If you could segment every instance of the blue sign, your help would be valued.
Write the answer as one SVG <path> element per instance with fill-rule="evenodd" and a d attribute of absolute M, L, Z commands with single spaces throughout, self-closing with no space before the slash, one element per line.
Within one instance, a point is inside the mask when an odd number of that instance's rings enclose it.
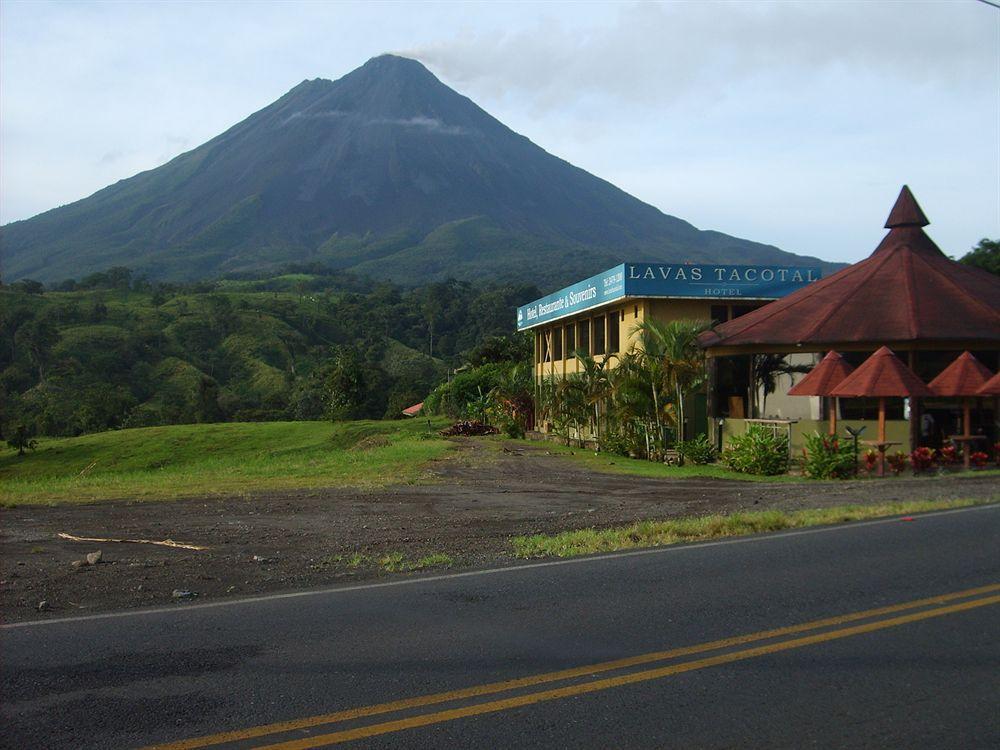
<path fill-rule="evenodd" d="M 752 300 L 767 300 L 780 298 L 822 277 L 819 267 L 773 266 L 765 265 L 625 263 L 521 307 L 517 310 L 517 329 L 521 330 L 568 316 L 626 297 L 706 298 L 742 298 Z"/>

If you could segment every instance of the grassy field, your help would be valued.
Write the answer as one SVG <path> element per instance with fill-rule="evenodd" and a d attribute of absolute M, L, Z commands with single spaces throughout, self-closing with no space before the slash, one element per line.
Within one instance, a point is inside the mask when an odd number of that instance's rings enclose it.
<path fill-rule="evenodd" d="M 437 419 L 429 431 L 427 420 L 410 421 L 299 422 L 234 423 L 182 425 L 102 432 L 75 438 L 40 439 L 38 449 L 19 458 L 13 451 L 0 457 L 0 505 L 71 503 L 102 499 L 154 500 L 196 495 L 238 494 L 262 490 L 341 486 L 373 486 L 418 480 L 427 461 L 442 455 L 451 445 L 435 433 L 444 423 Z"/>
<path fill-rule="evenodd" d="M 609 529 L 585 529 L 550 535 L 517 536 L 511 540 L 515 556 L 523 558 L 544 557 L 565 557 L 638 548 L 651 547 L 807 527 L 849 522 L 875 518 L 939 510 L 991 503 L 995 500 L 955 500 L 895 502 L 860 506 L 855 505 L 787 512 L 772 510 L 686 518 L 664 521 L 647 521 Z"/>

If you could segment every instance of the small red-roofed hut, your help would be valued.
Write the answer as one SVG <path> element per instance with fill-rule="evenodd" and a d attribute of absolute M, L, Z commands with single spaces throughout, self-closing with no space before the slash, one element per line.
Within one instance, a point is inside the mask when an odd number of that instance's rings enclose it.
<path fill-rule="evenodd" d="M 971 433 L 971 411 L 972 399 L 976 397 L 993 376 L 992 372 L 969 352 L 965 351 L 950 365 L 929 383 L 929 387 L 936 396 L 963 398 L 963 435 L 952 439 L 963 443 L 963 460 L 965 468 L 969 468 L 973 437 Z"/>
<path fill-rule="evenodd" d="M 996 374 L 980 388 L 977 395 L 982 396 L 1000 396 L 1000 371 Z"/>
<path fill-rule="evenodd" d="M 834 388 L 855 370 L 840 353 L 831 350 L 805 377 L 788 391 L 789 395 L 800 396 L 818 396 L 831 397 Z M 836 398 L 831 398 L 829 412 L 829 435 L 836 435 L 837 407 Z"/>
<path fill-rule="evenodd" d="M 926 397 L 933 395 L 929 387 L 887 347 L 883 346 L 837 386 L 830 394 L 835 397 L 878 397 L 878 437 L 875 444 L 880 454 L 880 475 L 884 474 L 884 454 L 887 446 L 885 429 L 886 413 L 885 403 L 887 397 L 907 397 L 911 398 Z"/>

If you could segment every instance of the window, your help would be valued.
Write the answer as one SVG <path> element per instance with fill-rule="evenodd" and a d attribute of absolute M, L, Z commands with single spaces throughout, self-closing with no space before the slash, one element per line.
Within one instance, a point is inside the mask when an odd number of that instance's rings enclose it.
<path fill-rule="evenodd" d="M 540 335 L 541 339 L 541 362 L 545 363 L 550 361 L 550 349 L 551 331 L 543 330 Z"/>
<path fill-rule="evenodd" d="M 582 350 L 584 354 L 590 354 L 589 342 L 590 344 L 589 328 L 590 320 L 580 320 L 577 325 L 577 349 Z"/>
<path fill-rule="evenodd" d="M 593 354 L 598 355 L 605 354 L 605 330 L 606 320 L 604 315 L 593 318 Z"/>
<path fill-rule="evenodd" d="M 575 325 L 571 323 L 565 326 L 565 352 L 564 350 L 565 359 L 569 360 L 573 359 L 576 346 L 575 341 Z"/>
<path fill-rule="evenodd" d="M 607 348 L 609 353 L 616 353 L 620 351 L 620 330 L 619 315 L 617 311 L 608 315 L 608 344 Z M 622 318 L 624 314 L 622 311 Z"/>
<path fill-rule="evenodd" d="M 710 317 L 714 324 L 721 324 L 729 321 L 728 308 L 726 305 L 712 305 L 710 309 Z"/>
<path fill-rule="evenodd" d="M 758 308 L 758 305 L 734 305 L 732 308 L 732 318 L 734 319 L 753 311 Z"/>
<path fill-rule="evenodd" d="M 552 330 L 553 344 L 553 360 L 563 360 L 563 329 L 561 325 Z"/>

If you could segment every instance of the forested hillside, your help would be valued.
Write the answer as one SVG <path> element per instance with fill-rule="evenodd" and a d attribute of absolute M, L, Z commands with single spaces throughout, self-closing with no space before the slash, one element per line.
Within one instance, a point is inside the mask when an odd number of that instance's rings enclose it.
<path fill-rule="evenodd" d="M 75 435 L 112 428 L 196 422 L 395 417 L 403 407 L 421 400 L 469 350 L 487 337 L 511 332 L 515 307 L 538 295 L 531 285 L 477 286 L 452 280 L 407 290 L 387 284 L 372 286 L 352 276 L 311 268 L 290 268 L 286 274 L 264 278 L 240 278 L 189 285 L 149 283 L 122 267 L 46 288 L 35 282 L 22 282 L 0 288 L 0 425 L 5 436 L 22 424 L 34 435 Z"/>

